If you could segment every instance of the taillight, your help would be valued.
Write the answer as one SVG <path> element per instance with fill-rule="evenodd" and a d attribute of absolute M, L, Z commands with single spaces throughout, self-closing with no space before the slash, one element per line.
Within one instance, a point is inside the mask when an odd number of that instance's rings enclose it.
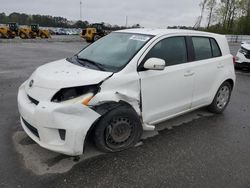
<path fill-rule="evenodd" d="M 233 58 L 233 64 L 235 65 L 236 64 L 236 60 L 234 56 Z"/>

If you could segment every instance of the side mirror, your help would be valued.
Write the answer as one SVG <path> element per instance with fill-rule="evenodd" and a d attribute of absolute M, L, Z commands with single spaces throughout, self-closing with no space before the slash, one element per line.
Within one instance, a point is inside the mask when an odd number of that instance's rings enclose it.
<path fill-rule="evenodd" d="M 150 70 L 164 70 L 165 68 L 165 60 L 158 58 L 151 58 L 147 60 L 144 64 L 144 68 Z"/>

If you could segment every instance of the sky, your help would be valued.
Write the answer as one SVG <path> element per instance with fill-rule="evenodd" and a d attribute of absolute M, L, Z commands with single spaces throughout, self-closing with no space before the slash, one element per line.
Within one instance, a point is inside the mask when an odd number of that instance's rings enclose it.
<path fill-rule="evenodd" d="M 164 28 L 167 26 L 179 25 L 194 26 L 195 23 L 200 13 L 200 9 L 199 6 L 200 0 L 152 0 L 148 1 L 144 0 L 82 0 L 82 20 L 86 20 L 91 23 L 96 22 L 102 22 L 120 25 L 125 25 L 127 15 L 128 21 L 128 25 L 139 24 L 144 27 L 153 27 Z M 39 14 L 65 17 L 70 20 L 80 20 L 80 0 L 1 0 L 0 12 L 4 12 L 7 14 L 14 12 L 18 12 L 30 14 Z"/>

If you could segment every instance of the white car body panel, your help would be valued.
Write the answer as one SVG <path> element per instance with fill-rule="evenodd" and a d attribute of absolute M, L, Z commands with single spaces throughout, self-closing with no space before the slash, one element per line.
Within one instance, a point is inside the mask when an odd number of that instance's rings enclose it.
<path fill-rule="evenodd" d="M 34 85 L 39 87 L 58 90 L 62 88 L 72 87 L 76 86 L 87 85 L 95 84 L 100 82 L 111 75 L 113 74 L 110 72 L 97 71 L 97 70 L 90 69 L 83 67 L 77 66 L 69 62 L 65 59 L 61 60 L 46 64 L 37 68 L 30 78 L 35 80 Z"/>
<path fill-rule="evenodd" d="M 231 67 L 228 68 L 230 69 L 225 69 L 225 66 L 227 66 L 227 62 L 232 62 L 233 55 L 228 55 L 220 57 L 204 60 L 190 63 L 193 65 L 194 76 L 195 82 L 194 87 L 192 104 L 192 108 L 195 107 L 204 105 L 211 104 L 213 97 L 210 96 L 214 96 L 219 86 L 228 78 L 234 77 L 233 71 L 232 73 L 228 72 L 228 70 L 233 69 L 233 63 L 231 63 Z"/>
<path fill-rule="evenodd" d="M 241 45 L 243 47 L 248 50 L 250 50 L 250 42 L 246 43 L 245 43 Z"/>
<path fill-rule="evenodd" d="M 192 95 L 194 82 L 194 78 L 191 76 L 185 77 L 185 74 L 189 74 L 189 67 L 183 64 L 179 64 L 181 65 L 167 67 L 162 71 L 144 71 L 139 73 L 141 78 L 142 105 L 142 116 L 144 122 L 150 124 L 154 124 L 174 114 L 190 109 L 192 100 Z M 176 80 L 181 80 L 179 79 L 184 79 L 176 84 L 174 84 Z"/>
<path fill-rule="evenodd" d="M 42 147 L 55 151 L 69 155 L 78 155 L 82 154 L 83 150 L 84 142 L 85 137 L 89 129 L 95 120 L 101 116 L 87 107 L 86 107 L 81 104 L 71 104 L 67 105 L 63 104 L 57 104 L 49 102 L 40 102 L 37 106 L 30 102 L 25 91 L 24 84 L 19 88 L 18 99 L 18 106 L 21 117 L 21 122 L 22 126 L 27 134 Z M 35 136 L 27 127 L 24 123 L 23 119 L 37 129 L 39 133 L 39 138 Z M 61 140 L 59 134 L 58 129 L 63 129 L 67 130 L 65 141 Z"/>
<path fill-rule="evenodd" d="M 244 56 L 245 55 L 239 52 L 237 52 L 236 59 L 236 63 L 240 63 L 239 64 L 246 62 L 246 63 L 250 63 L 250 59 L 248 59 Z"/>
<path fill-rule="evenodd" d="M 26 133 L 41 146 L 51 150 L 70 155 L 78 155 L 82 154 L 86 135 L 93 124 L 101 115 L 89 107 L 79 103 L 59 103 L 51 102 L 52 97 L 62 88 L 91 85 L 101 83 L 100 87 L 101 89 L 92 99 L 89 103 L 90 106 L 94 106 L 106 101 L 123 101 L 131 105 L 137 113 L 142 118 L 142 125 L 144 130 L 150 130 L 154 129 L 155 124 L 203 106 L 209 105 L 212 101 L 219 87 L 225 80 L 230 79 L 234 82 L 235 76 L 233 64 L 228 45 L 224 36 L 203 32 L 184 30 L 148 29 L 130 29 L 116 32 L 123 32 L 155 35 L 149 42 L 145 44 L 126 66 L 120 71 L 116 73 L 93 70 L 73 64 L 64 59 L 47 64 L 39 67 L 19 89 L 18 96 L 18 106 L 21 118 L 21 123 Z M 142 72 L 137 72 L 137 68 L 147 53 L 158 41 L 171 36 L 204 36 L 215 38 L 221 49 L 222 57 L 199 61 L 186 63 L 168 67 L 161 71 L 156 71 L 150 70 Z M 38 130 L 39 134 L 39 139 L 26 127 L 24 120 Z M 61 139 L 58 131 L 60 128 L 66 130 L 66 134 L 65 141 Z M 33 104 L 28 97 L 29 96 L 38 101 L 37 105 Z M 30 85 L 32 79 L 34 82 L 31 88 Z"/>

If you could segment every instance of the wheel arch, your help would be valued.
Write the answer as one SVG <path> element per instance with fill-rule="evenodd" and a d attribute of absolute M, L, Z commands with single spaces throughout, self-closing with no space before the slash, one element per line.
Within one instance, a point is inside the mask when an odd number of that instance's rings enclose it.
<path fill-rule="evenodd" d="M 219 82 L 218 86 L 216 83 L 216 87 L 215 85 L 212 90 L 211 95 L 209 98 L 208 102 L 209 104 L 212 103 L 213 100 L 218 90 L 223 83 L 228 82 L 229 82 L 229 84 L 233 87 L 231 89 L 233 90 L 235 83 L 235 81 L 231 78 L 226 78 L 224 79 L 220 82 Z"/>
<path fill-rule="evenodd" d="M 100 102 L 100 103 L 90 107 L 90 108 L 96 112 L 101 115 L 98 119 L 95 120 L 93 124 L 92 124 L 88 130 L 84 140 L 84 145 L 83 152 L 85 149 L 86 144 L 88 141 L 92 142 L 94 132 L 95 128 L 102 117 L 107 113 L 112 110 L 116 108 L 118 108 L 122 106 L 125 106 L 129 108 L 133 109 L 134 113 L 138 116 L 138 115 L 132 105 L 125 101 L 122 100 L 118 101 L 106 101 Z M 139 117 L 140 119 L 142 118 L 140 117 Z"/>
<path fill-rule="evenodd" d="M 229 82 L 230 86 L 231 84 L 231 89 L 233 89 L 235 84 L 233 80 L 233 78 L 232 80 L 231 78 L 226 80 L 222 83 L 227 82 Z"/>

